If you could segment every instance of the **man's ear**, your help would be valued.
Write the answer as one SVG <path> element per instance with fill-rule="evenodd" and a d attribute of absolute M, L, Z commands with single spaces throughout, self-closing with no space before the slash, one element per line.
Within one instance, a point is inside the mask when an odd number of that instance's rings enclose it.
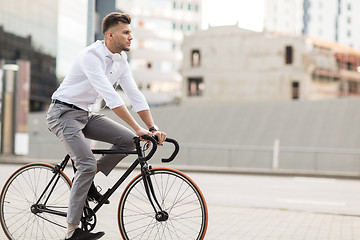
<path fill-rule="evenodd" d="M 106 34 L 108 38 L 109 39 L 113 39 L 113 35 L 112 32 L 108 31 Z"/>

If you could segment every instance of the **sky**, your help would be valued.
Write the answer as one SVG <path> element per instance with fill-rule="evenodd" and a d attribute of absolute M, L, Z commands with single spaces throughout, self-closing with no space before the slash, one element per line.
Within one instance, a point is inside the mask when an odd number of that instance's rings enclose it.
<path fill-rule="evenodd" d="M 263 31 L 264 11 L 264 0 L 203 0 L 203 23 L 202 28 L 207 29 L 209 25 L 213 26 L 226 25 L 234 25 L 238 22 L 239 27 L 255 31 Z"/>

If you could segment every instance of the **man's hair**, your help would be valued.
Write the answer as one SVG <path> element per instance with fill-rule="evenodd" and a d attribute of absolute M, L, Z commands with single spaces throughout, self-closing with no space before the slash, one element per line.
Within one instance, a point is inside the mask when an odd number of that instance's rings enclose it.
<path fill-rule="evenodd" d="M 130 15 L 126 13 L 113 12 L 104 17 L 102 24 L 102 30 L 103 34 L 111 27 L 116 25 L 120 22 L 127 23 L 125 24 L 129 24 L 131 23 L 131 19 Z"/>

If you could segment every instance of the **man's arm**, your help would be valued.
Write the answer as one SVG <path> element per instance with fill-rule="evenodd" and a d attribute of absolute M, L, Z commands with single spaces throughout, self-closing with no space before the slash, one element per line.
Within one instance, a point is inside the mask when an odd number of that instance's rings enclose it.
<path fill-rule="evenodd" d="M 153 127 L 155 125 L 151 114 L 150 110 L 142 110 L 144 111 L 139 111 L 138 114 L 143 121 L 147 126 L 149 128 Z M 153 131 L 152 134 L 158 137 L 159 142 L 160 146 L 166 138 L 166 134 L 165 132 L 157 131 Z"/>
<path fill-rule="evenodd" d="M 137 136 L 149 135 L 150 136 L 153 134 L 140 126 L 132 116 L 129 112 L 125 105 L 122 105 L 122 106 L 112 109 L 116 115 L 120 117 L 123 120 L 131 127 L 133 128 L 136 133 Z"/>

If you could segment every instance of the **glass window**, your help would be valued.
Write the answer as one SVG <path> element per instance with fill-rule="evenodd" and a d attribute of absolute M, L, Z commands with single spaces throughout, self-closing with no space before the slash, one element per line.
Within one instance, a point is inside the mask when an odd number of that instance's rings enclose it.
<path fill-rule="evenodd" d="M 191 59 L 191 63 L 193 67 L 197 67 L 200 66 L 200 50 L 196 49 L 194 50 L 192 50 Z"/>
<path fill-rule="evenodd" d="M 293 81 L 291 85 L 291 91 L 292 99 L 294 100 L 299 99 L 300 93 L 300 83 L 297 81 Z"/>
<path fill-rule="evenodd" d="M 356 94 L 356 95 L 359 94 L 359 83 L 355 81 L 348 81 L 349 91 L 349 93 Z"/>
<path fill-rule="evenodd" d="M 292 64 L 293 60 L 293 47 L 291 46 L 286 46 L 285 53 L 285 63 L 288 64 Z"/>
<path fill-rule="evenodd" d="M 204 85 L 203 78 L 201 77 L 199 78 L 188 78 L 188 96 L 202 96 L 203 94 L 204 89 Z"/>

